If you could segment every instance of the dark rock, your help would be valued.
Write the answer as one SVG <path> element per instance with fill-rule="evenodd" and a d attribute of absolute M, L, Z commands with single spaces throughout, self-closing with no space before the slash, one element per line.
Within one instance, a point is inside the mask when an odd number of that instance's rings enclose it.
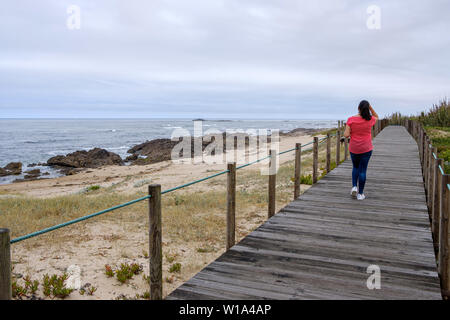
<path fill-rule="evenodd" d="M 26 175 L 24 177 L 25 180 L 36 180 L 41 174 L 41 173 L 40 169 L 35 169 L 31 170 L 25 171 Z"/>
<path fill-rule="evenodd" d="M 126 157 L 125 161 L 133 161 L 138 159 L 138 155 L 137 154 L 133 154 L 131 155 L 127 157 Z"/>
<path fill-rule="evenodd" d="M 323 129 L 305 128 L 297 128 L 287 132 L 280 132 L 280 136 L 294 136 L 307 135 L 311 135 L 315 134 L 319 132 L 325 131 L 328 129 Z"/>
<path fill-rule="evenodd" d="M 154 139 L 156 140 L 147 141 L 141 144 L 134 146 L 127 152 L 133 154 L 127 158 L 134 159 L 132 164 L 138 165 L 142 165 L 154 163 L 169 160 L 171 159 L 171 152 L 174 146 L 179 143 L 176 141 L 172 141 L 169 139 Z M 140 156 L 146 156 L 145 159 L 138 157 Z"/>
<path fill-rule="evenodd" d="M 87 151 L 77 151 L 69 154 L 65 156 L 60 155 L 50 158 L 47 162 L 48 165 L 54 166 L 74 168 L 94 168 L 107 165 L 124 165 L 123 161 L 120 156 L 116 154 L 103 149 L 97 148 Z"/>
<path fill-rule="evenodd" d="M 27 181 L 38 180 L 36 179 L 40 176 L 38 175 L 24 175 L 24 179 L 22 180 Z"/>
<path fill-rule="evenodd" d="M 178 141 L 173 141 L 169 139 L 154 139 L 156 140 L 147 141 L 141 144 L 135 146 L 128 150 L 132 155 L 126 158 L 130 159 L 134 158 L 136 160 L 131 160 L 133 165 L 145 165 L 159 162 L 164 161 L 171 160 L 172 149 L 180 142 Z M 214 137 L 208 141 L 201 137 L 197 138 L 191 137 L 191 155 L 193 158 L 194 152 L 194 145 L 196 139 L 201 139 L 202 150 L 203 152 L 210 143 L 214 142 Z M 244 135 L 245 145 L 249 145 L 249 139 L 248 135 L 242 133 L 238 133 L 233 136 L 239 136 Z M 223 144 L 223 151 L 226 151 L 226 134 L 224 133 L 222 134 Z M 237 148 L 237 141 L 234 142 L 234 147 Z"/>
<path fill-rule="evenodd" d="M 22 163 L 20 162 L 12 162 L 8 164 L 0 171 L 0 175 L 20 175 L 22 172 Z"/>
<path fill-rule="evenodd" d="M 31 169 L 33 170 L 28 170 L 23 172 L 31 175 L 40 175 L 41 173 L 40 169 Z"/>
<path fill-rule="evenodd" d="M 31 167 L 42 166 L 46 166 L 49 164 L 45 163 L 32 163 L 30 164 L 26 167 Z"/>
<path fill-rule="evenodd" d="M 1 176 L 5 176 L 9 175 L 7 171 L 5 169 L 1 168 L 0 169 L 0 178 Z"/>

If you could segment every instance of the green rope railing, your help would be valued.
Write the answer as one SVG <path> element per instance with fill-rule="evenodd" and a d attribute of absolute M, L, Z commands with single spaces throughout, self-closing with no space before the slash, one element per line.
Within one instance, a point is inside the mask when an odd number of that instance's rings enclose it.
<path fill-rule="evenodd" d="M 10 243 L 12 244 L 38 236 L 61 228 L 86 220 L 109 212 L 149 199 L 152 196 L 148 195 L 122 204 L 116 206 L 69 221 L 22 236 L 16 238 L 11 240 Z M 192 185 L 217 177 L 225 174 L 229 172 L 229 170 L 225 170 L 215 174 L 172 188 L 162 191 L 161 195 L 185 188 Z M 235 169 L 238 170 L 247 167 L 265 160 L 270 158 L 272 156 L 268 156 L 249 163 L 242 165 Z M 277 155 L 282 155 L 297 150 L 297 148 L 293 148 L 279 153 Z M 301 148 L 314 144 L 311 142 L 301 146 L 303 147 Z M 309 148 L 301 151 L 308 151 L 313 148 Z M 327 136 L 321 140 L 327 139 Z M 330 137 L 335 136 L 335 135 L 330 135 Z"/>
<path fill-rule="evenodd" d="M 150 198 L 150 194 L 141 198 L 137 199 L 118 205 L 98 212 L 81 217 L 70 221 L 53 226 L 42 230 L 25 235 L 11 240 L 10 242 L 11 244 L 31 238 L 63 227 L 76 223 L 89 219 L 93 217 L 98 216 L 129 205 L 145 200 Z"/>

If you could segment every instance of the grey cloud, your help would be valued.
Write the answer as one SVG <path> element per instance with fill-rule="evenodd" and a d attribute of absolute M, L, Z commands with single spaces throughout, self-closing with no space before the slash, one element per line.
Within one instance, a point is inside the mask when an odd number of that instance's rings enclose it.
<path fill-rule="evenodd" d="M 398 110 L 408 113 L 414 113 L 428 107 L 437 100 L 449 95 L 450 77 L 448 53 L 450 48 L 448 13 L 450 9 L 449 1 L 437 0 L 431 2 L 390 0 L 376 1 L 336 0 L 312 1 L 240 1 L 236 0 L 146 1 L 40 1 L 38 5 L 33 1 L 19 1 L 1 3 L 0 19 L 4 27 L 0 29 L 0 117 L 52 116 L 59 117 L 72 116 L 74 109 L 88 117 L 98 117 L 106 112 L 112 117 L 194 116 L 251 117 L 334 118 L 353 114 L 360 99 L 368 98 L 383 115 Z M 377 32 L 366 28 L 366 8 L 372 4 L 379 5 L 382 11 L 382 28 Z M 66 7 L 71 4 L 79 5 L 82 11 L 81 30 L 71 31 L 66 28 Z"/>

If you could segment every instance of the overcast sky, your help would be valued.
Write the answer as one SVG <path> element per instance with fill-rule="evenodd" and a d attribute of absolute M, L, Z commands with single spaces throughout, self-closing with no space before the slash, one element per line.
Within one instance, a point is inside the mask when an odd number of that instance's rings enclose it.
<path fill-rule="evenodd" d="M 147 118 L 159 117 L 214 118 L 342 118 L 355 114 L 360 99 L 368 99 L 379 113 L 386 114 L 396 111 L 415 113 L 428 108 L 440 99 L 450 96 L 450 0 L 363 1 L 359 0 L 310 0 L 306 1 L 280 0 L 127 0 L 82 1 L 16 0 L 0 2 L 0 118 L 16 117 Z M 370 5 L 377 5 L 381 11 L 381 29 L 368 29 L 367 20 L 373 16 L 366 11 Z M 67 26 L 69 5 L 80 7 L 80 29 L 71 30 Z"/>

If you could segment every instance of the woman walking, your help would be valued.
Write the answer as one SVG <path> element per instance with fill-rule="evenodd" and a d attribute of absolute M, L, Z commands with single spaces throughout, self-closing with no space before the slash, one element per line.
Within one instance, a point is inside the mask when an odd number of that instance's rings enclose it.
<path fill-rule="evenodd" d="M 369 161 L 371 157 L 373 149 L 372 140 L 372 128 L 378 120 L 378 115 L 374 110 L 368 101 L 364 100 L 360 102 L 358 109 L 359 114 L 351 117 L 347 120 L 344 136 L 350 139 L 349 149 L 353 165 L 352 178 L 353 187 L 351 191 L 351 196 L 361 201 L 365 199 L 364 190 L 366 179 L 366 173 Z"/>

